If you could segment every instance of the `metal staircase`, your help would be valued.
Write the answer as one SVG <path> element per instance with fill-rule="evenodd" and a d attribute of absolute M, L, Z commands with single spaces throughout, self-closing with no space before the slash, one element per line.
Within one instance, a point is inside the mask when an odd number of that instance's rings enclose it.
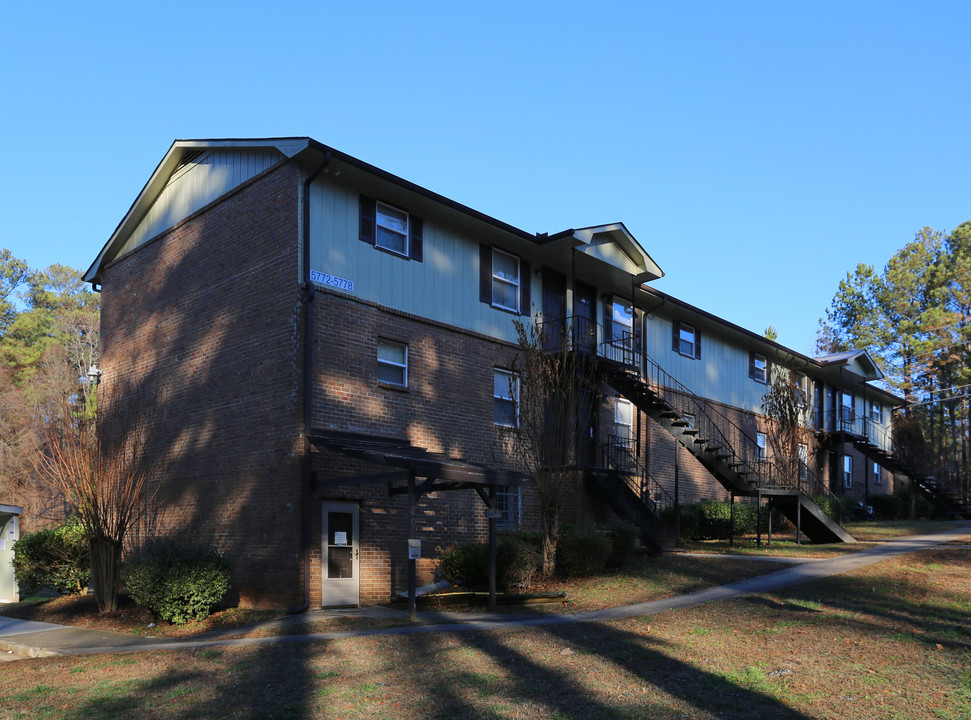
<path fill-rule="evenodd" d="M 614 512 L 632 522 L 638 529 L 646 547 L 657 552 L 676 550 L 679 545 L 677 536 L 662 518 L 662 511 L 674 507 L 674 499 L 646 470 L 636 459 L 632 446 L 632 440 L 611 436 L 603 447 L 600 467 L 585 469 L 584 480 L 587 486 L 600 491 Z"/>
<path fill-rule="evenodd" d="M 735 495 L 753 497 L 772 497 L 774 505 L 794 523 L 813 543 L 856 542 L 849 534 L 813 500 L 813 496 L 833 496 L 824 485 L 808 475 L 791 480 L 763 457 L 756 442 L 726 416 L 680 383 L 645 353 L 635 351 L 636 344 L 632 335 L 605 341 L 598 348 L 598 361 L 605 381 L 668 432 L 699 461 L 714 478 Z"/>
<path fill-rule="evenodd" d="M 829 444 L 848 442 L 867 457 L 893 472 L 901 474 L 911 480 L 919 493 L 950 517 L 971 518 L 971 499 L 951 490 L 947 485 L 939 480 L 932 469 L 906 446 L 894 440 L 886 427 L 867 418 L 840 418 L 838 423 L 830 422 L 837 430 L 829 432 L 819 431 L 821 442 Z"/>

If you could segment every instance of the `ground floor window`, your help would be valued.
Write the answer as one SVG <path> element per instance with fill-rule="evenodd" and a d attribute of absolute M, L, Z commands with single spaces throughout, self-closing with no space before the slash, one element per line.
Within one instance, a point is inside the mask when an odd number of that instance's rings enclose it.
<path fill-rule="evenodd" d="M 511 530 L 519 529 L 521 522 L 521 497 L 520 488 L 510 488 L 507 486 L 499 486 L 496 496 L 497 510 L 502 514 L 497 520 L 497 525 L 498 529 Z"/>
<path fill-rule="evenodd" d="M 873 476 L 874 484 L 878 485 L 882 484 L 881 472 L 881 468 L 878 462 L 873 462 Z"/>
<path fill-rule="evenodd" d="M 853 487 L 853 460 L 852 456 L 844 455 L 843 458 L 842 479 L 844 487 L 849 488 Z"/>

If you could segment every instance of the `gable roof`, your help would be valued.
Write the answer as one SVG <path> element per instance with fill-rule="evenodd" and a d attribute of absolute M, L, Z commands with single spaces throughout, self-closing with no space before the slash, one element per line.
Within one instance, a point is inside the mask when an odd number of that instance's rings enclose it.
<path fill-rule="evenodd" d="M 663 276 L 663 272 L 622 223 L 568 230 L 551 236 L 546 233 L 530 233 L 450 199 L 308 137 L 282 137 L 284 138 L 175 140 L 123 218 L 83 277 L 85 281 L 95 284 L 99 283 L 103 268 L 123 251 L 129 238 L 162 195 L 169 180 L 185 161 L 201 151 L 217 149 L 244 150 L 276 150 L 285 159 L 304 157 L 310 162 L 327 158 L 418 195 L 465 217 L 482 223 L 518 240 L 527 242 L 539 249 L 566 238 L 590 256 L 608 264 L 625 256 L 646 280 Z M 612 257 L 595 248 L 607 238 L 617 244 L 618 252 Z"/>

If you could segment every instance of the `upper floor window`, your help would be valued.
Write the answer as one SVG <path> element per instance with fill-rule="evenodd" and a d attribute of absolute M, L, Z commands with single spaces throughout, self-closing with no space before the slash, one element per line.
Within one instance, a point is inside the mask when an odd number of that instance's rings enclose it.
<path fill-rule="evenodd" d="M 843 391 L 845 392 L 841 392 L 840 401 L 841 406 L 840 411 L 840 415 L 842 422 L 851 423 L 855 421 L 855 400 L 852 393 Z"/>
<path fill-rule="evenodd" d="M 767 384 L 769 376 L 768 363 L 766 356 L 751 351 L 749 366 L 749 377 L 760 383 Z"/>
<path fill-rule="evenodd" d="M 377 349 L 377 379 L 382 382 L 407 388 L 408 370 L 408 345 L 384 339 L 379 339 Z"/>
<path fill-rule="evenodd" d="M 673 324 L 673 349 L 680 354 L 689 357 L 696 358 L 700 358 L 701 352 L 701 340 L 699 331 L 693 326 L 681 322 L 675 321 Z"/>
<path fill-rule="evenodd" d="M 810 382 L 807 375 L 800 373 L 795 373 L 795 384 L 796 406 L 803 409 L 807 406 L 810 393 Z"/>
<path fill-rule="evenodd" d="M 409 218 L 407 213 L 384 203 L 376 202 L 376 230 L 375 245 L 392 251 L 402 255 L 408 255 L 408 234 Z"/>
<path fill-rule="evenodd" d="M 530 313 L 530 266 L 528 262 L 513 254 L 482 244 L 480 248 L 480 301 L 503 310 L 525 315 Z"/>
<path fill-rule="evenodd" d="M 612 304 L 611 323 L 611 340 L 628 340 L 633 336 L 634 328 L 634 310 L 631 303 L 614 297 Z"/>
<path fill-rule="evenodd" d="M 882 407 L 880 403 L 875 401 L 871 401 L 870 408 L 870 418 L 874 423 L 881 424 L 883 420 Z"/>
<path fill-rule="evenodd" d="M 494 421 L 495 425 L 514 428 L 519 426 L 519 377 L 511 371 L 495 368 L 494 373 Z"/>
<path fill-rule="evenodd" d="M 497 249 L 493 249 L 492 264 L 492 304 L 503 309 L 519 312 L 520 288 L 521 283 L 519 258 L 515 256 Z"/>
<path fill-rule="evenodd" d="M 359 199 L 359 239 L 388 252 L 420 262 L 423 258 L 423 222 L 420 218 L 404 210 L 367 196 L 361 195 Z"/>

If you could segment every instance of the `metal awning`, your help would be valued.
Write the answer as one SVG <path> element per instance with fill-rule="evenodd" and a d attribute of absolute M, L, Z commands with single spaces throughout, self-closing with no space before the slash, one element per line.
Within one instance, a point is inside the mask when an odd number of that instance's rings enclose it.
<path fill-rule="evenodd" d="M 474 489 L 480 493 L 490 486 L 519 487 L 523 478 L 522 473 L 493 468 L 412 445 L 408 439 L 378 437 L 355 433 L 321 430 L 312 430 L 309 437 L 313 452 L 319 452 L 320 448 L 391 468 L 397 468 L 399 472 L 382 473 L 344 478 L 335 478 L 335 483 L 350 484 L 388 481 L 389 494 L 406 493 L 408 477 L 424 478 L 418 488 L 419 494 L 444 490 Z"/>
<path fill-rule="evenodd" d="M 494 609 L 496 594 L 496 519 L 500 514 L 496 505 L 496 494 L 499 486 L 517 487 L 522 483 L 522 473 L 495 469 L 412 445 L 410 440 L 378 437 L 354 433 L 320 430 L 311 430 L 308 436 L 312 452 L 319 452 L 320 448 L 354 458 L 397 469 L 391 472 L 348 477 L 336 477 L 333 483 L 341 485 L 380 482 L 387 482 L 389 495 L 408 494 L 409 538 L 415 537 L 415 506 L 420 495 L 441 490 L 474 490 L 485 504 L 489 535 L 489 607 Z M 415 560 L 410 557 L 408 562 L 409 616 L 413 621 L 416 616 L 416 573 Z M 419 485 L 417 478 L 424 479 Z"/>

